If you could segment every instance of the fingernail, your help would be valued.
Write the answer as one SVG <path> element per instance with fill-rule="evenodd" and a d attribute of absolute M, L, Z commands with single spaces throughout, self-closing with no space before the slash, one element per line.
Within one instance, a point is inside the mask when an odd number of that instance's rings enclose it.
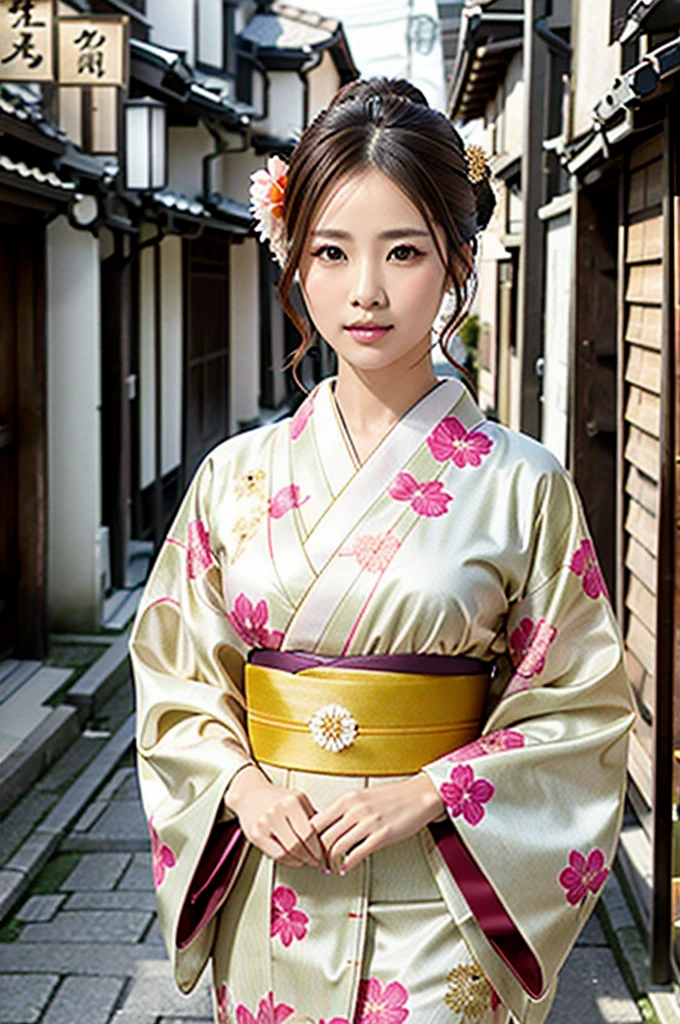
<path fill-rule="evenodd" d="M 345 868 L 341 868 L 339 871 L 339 875 L 340 877 L 344 877 L 346 873 L 346 872 Z"/>
<path fill-rule="evenodd" d="M 328 868 L 324 866 L 323 869 L 323 873 L 328 876 L 332 874 L 332 871 Z"/>

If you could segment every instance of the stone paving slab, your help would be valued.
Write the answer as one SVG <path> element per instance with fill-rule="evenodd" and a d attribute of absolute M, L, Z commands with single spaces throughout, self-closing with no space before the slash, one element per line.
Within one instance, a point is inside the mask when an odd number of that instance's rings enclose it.
<path fill-rule="evenodd" d="M 135 779 L 136 773 L 134 767 L 127 766 L 118 769 L 106 785 L 102 789 L 99 794 L 99 799 L 103 800 L 108 802 L 119 794 L 119 792 L 126 782 L 131 778 Z M 129 798 L 133 798 L 134 794 L 131 794 Z"/>
<path fill-rule="evenodd" d="M 577 941 L 576 946 L 607 946 L 608 942 L 601 923 L 598 917 L 597 912 L 593 912 L 588 920 Z"/>
<path fill-rule="evenodd" d="M 153 892 L 144 892 L 137 890 L 123 890 L 117 889 L 112 891 L 76 892 L 72 893 L 64 906 L 64 910 L 135 910 L 155 912 L 157 905 L 155 896 Z"/>
<path fill-rule="evenodd" d="M 54 793 L 34 789 L 3 818 L 0 828 L 0 863 L 5 863 L 28 836 L 40 820 L 56 802 L 58 798 Z"/>
<path fill-rule="evenodd" d="M 127 869 L 118 886 L 120 890 L 128 889 L 144 891 L 148 891 L 152 884 L 152 873 L 151 858 L 150 854 L 136 853 Z"/>
<path fill-rule="evenodd" d="M 85 810 L 73 827 L 73 832 L 77 833 L 86 832 L 92 827 L 107 808 L 108 804 L 107 800 L 99 799 L 92 802 Z"/>
<path fill-rule="evenodd" d="M 87 948 L 87 956 L 83 956 L 83 945 L 77 943 L 55 942 L 30 943 L 18 941 L 13 943 L 0 943 L 0 974 L 29 974 L 37 972 L 109 977 L 114 976 L 134 976 L 139 961 L 153 961 L 156 967 L 165 960 L 165 955 L 161 956 L 162 951 L 153 946 L 145 946 L 141 943 L 94 943 Z"/>
<path fill-rule="evenodd" d="M 581 947 L 573 950 L 562 969 L 555 1001 L 547 1019 L 547 1024 L 640 1024 L 642 1018 L 635 1002 L 630 996 L 613 954 L 609 948 Z"/>
<path fill-rule="evenodd" d="M 111 772 L 133 743 L 135 726 L 134 715 L 130 715 L 97 755 L 91 763 L 72 785 L 63 797 L 40 825 L 40 830 L 63 835 L 91 801 L 96 791 L 106 780 Z"/>
<path fill-rule="evenodd" d="M 21 893 L 25 890 L 26 882 L 25 875 L 18 871 L 13 871 L 2 869 L 0 872 L 0 919 L 4 918 L 15 904 L 20 897 Z"/>
<path fill-rule="evenodd" d="M 19 940 L 22 944 L 37 943 L 134 943 L 139 942 L 149 927 L 153 914 L 143 911 L 60 911 L 52 921 L 26 925 L 22 931 Z"/>
<path fill-rule="evenodd" d="M 155 1014 L 155 1019 L 163 1016 L 187 1018 L 191 1019 L 202 1018 L 212 1019 L 211 973 L 209 969 L 204 972 L 195 990 L 188 996 L 181 994 L 176 988 L 172 979 L 170 966 L 167 959 L 160 963 L 142 962 L 138 964 L 134 977 L 120 1012 L 131 1018 L 135 1017 L 142 1020 Z M 115 1024 L 120 1024 L 118 1016 L 114 1017 Z"/>
<path fill-rule="evenodd" d="M 91 835 L 104 838 L 113 843 L 123 839 L 135 838 L 141 840 L 144 849 L 150 847 L 150 839 L 148 826 L 138 798 L 132 800 L 113 800 L 89 831 Z"/>
<path fill-rule="evenodd" d="M 57 845 L 57 837 L 50 834 L 34 831 L 25 841 L 5 865 L 6 869 L 18 871 L 33 877 L 39 872 L 55 850 Z"/>
<path fill-rule="evenodd" d="M 0 990 L 2 994 L 0 1005 L 0 1018 L 4 1024 L 34 1024 L 38 1021 L 43 1010 L 59 982 L 59 976 L 55 974 L 24 974 L 4 975 L 0 974 Z"/>
<path fill-rule="evenodd" d="M 124 781 L 113 797 L 114 800 L 137 800 L 141 803 L 140 790 L 136 772 L 134 768 L 129 769 L 130 775 Z"/>
<path fill-rule="evenodd" d="M 52 1001 L 41 1023 L 42 1024 L 107 1024 L 126 983 L 126 978 L 111 978 L 67 977 L 63 982 Z"/>
<path fill-rule="evenodd" d="M 37 923 L 50 921 L 67 898 L 65 894 L 46 894 L 42 895 L 35 895 L 29 898 L 15 915 L 18 920 L 25 923 Z"/>
<path fill-rule="evenodd" d="M 122 877 L 130 861 L 130 855 L 126 853 L 90 853 L 84 854 L 72 872 L 64 881 L 60 887 L 63 892 L 92 891 L 105 891 L 112 890 Z"/>

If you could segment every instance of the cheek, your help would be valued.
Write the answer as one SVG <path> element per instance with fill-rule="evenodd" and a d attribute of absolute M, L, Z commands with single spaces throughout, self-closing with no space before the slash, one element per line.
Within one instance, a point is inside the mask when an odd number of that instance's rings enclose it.
<path fill-rule="evenodd" d="M 314 320 L 322 319 L 328 316 L 337 308 L 337 304 L 341 297 L 341 287 L 338 279 L 339 275 L 331 274 L 312 268 L 302 280 L 303 292 L 309 312 Z"/>
<path fill-rule="evenodd" d="M 433 320 L 440 305 L 444 282 L 443 275 L 434 275 L 429 273 L 421 274 L 406 274 L 394 289 L 394 293 L 400 306 L 407 312 L 411 310 L 415 315 L 420 314 L 425 320 L 431 315 Z"/>

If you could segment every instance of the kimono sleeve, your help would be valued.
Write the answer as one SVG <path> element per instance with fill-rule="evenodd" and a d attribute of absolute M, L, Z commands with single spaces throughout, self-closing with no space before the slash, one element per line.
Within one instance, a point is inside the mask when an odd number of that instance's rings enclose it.
<path fill-rule="evenodd" d="M 244 699 L 239 676 L 243 661 L 229 643 L 233 636 L 223 605 L 221 571 L 211 540 L 211 488 L 214 466 L 210 455 L 198 470 L 160 552 L 147 585 L 133 629 L 130 646 L 137 701 L 137 752 L 142 798 L 151 833 L 153 871 L 161 928 L 179 987 L 186 992 L 194 986 L 211 950 L 216 912 L 232 887 L 248 848 L 235 817 L 224 807 L 223 796 L 233 776 L 244 766 L 253 763 L 244 726 Z"/>
<path fill-rule="evenodd" d="M 557 466 L 541 481 L 524 580 L 510 605 L 504 630 L 507 653 L 499 698 L 480 739 L 424 767 L 445 802 L 449 821 L 431 827 L 433 837 L 477 924 L 470 937 L 492 983 L 518 1020 L 542 1021 L 549 1008 L 538 1011 L 596 901 L 612 865 L 621 822 L 626 779 L 627 736 L 634 720 L 632 692 L 624 669 L 622 643 L 576 489 L 570 477 Z"/>

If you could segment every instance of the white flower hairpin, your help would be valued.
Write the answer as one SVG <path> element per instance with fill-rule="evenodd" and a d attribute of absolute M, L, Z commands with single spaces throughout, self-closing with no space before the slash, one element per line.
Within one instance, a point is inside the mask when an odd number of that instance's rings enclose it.
<path fill-rule="evenodd" d="M 268 159 L 266 169 L 261 169 L 250 175 L 251 182 L 250 191 L 251 204 L 250 208 L 256 223 L 256 229 L 263 241 L 268 240 L 272 253 L 281 266 L 285 264 L 288 253 L 289 243 L 286 234 L 284 219 L 284 199 L 288 173 L 288 164 L 275 154 Z"/>

